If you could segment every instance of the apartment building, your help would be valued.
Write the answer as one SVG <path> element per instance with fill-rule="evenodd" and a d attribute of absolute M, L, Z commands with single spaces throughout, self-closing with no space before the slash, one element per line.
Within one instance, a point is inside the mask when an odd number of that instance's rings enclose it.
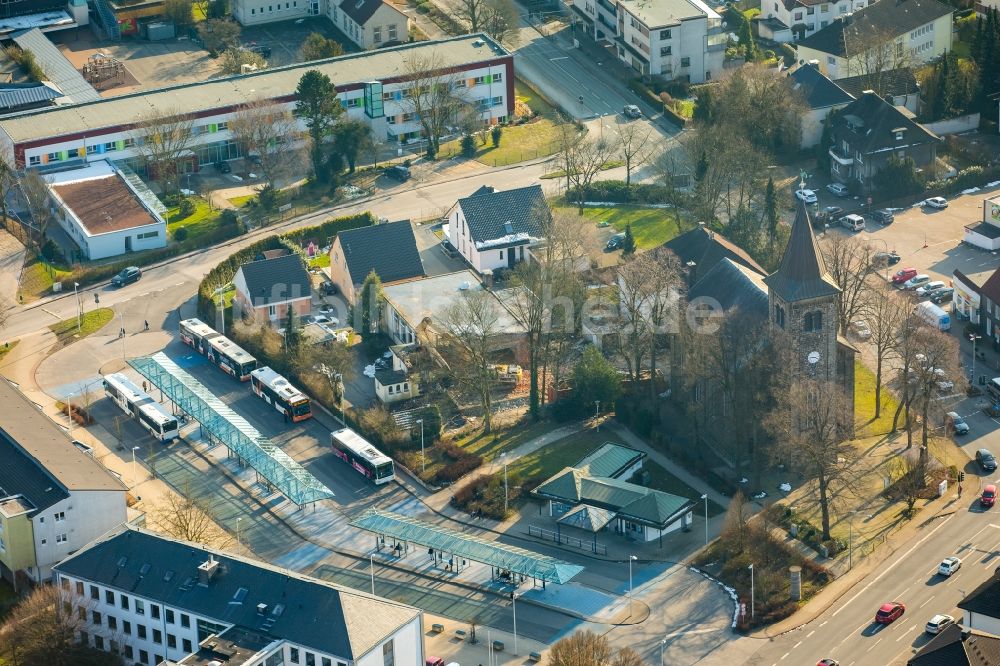
<path fill-rule="evenodd" d="M 95 160 L 123 161 L 137 171 L 144 168 L 135 146 L 144 139 L 138 127 L 144 109 L 155 108 L 166 114 L 182 113 L 194 118 L 188 156 L 179 165 L 182 172 L 197 171 L 200 166 L 242 157 L 241 149 L 227 126 L 235 111 L 249 100 L 268 99 L 294 110 L 296 85 L 306 71 L 316 69 L 330 77 L 349 118 L 369 123 L 375 136 L 391 144 L 420 140 L 422 131 L 408 94 L 412 84 L 404 63 L 412 57 L 440 63 L 441 70 L 427 74 L 450 84 L 477 110 L 484 126 L 505 121 L 514 109 L 514 70 L 512 54 L 487 36 L 478 34 L 403 45 L 228 77 L 117 96 L 71 106 L 39 110 L 0 120 L 0 148 L 20 168 L 60 169 L 83 165 Z"/>
<path fill-rule="evenodd" d="M 685 79 L 695 84 L 707 81 L 722 73 L 727 38 L 721 16 L 701 0 L 664 0 L 654 3 L 643 0 L 573 0 L 572 8 L 584 21 L 589 33 L 598 41 L 613 42 L 618 57 L 639 74 L 659 76 L 669 79 Z"/>
<path fill-rule="evenodd" d="M 55 564 L 93 539 L 126 521 L 126 486 L 96 461 L 73 445 L 62 429 L 5 380 L 0 380 L 0 575 L 17 590 L 50 580 Z"/>
<path fill-rule="evenodd" d="M 409 17 L 391 4 L 382 0 L 344 0 L 338 4 L 334 1 L 330 2 L 328 14 L 330 18 L 353 43 L 364 49 L 372 49 L 401 43 L 408 39 L 409 27 Z"/>
<path fill-rule="evenodd" d="M 761 0 L 761 19 L 759 29 L 762 36 L 784 43 L 801 40 L 828 26 L 836 19 L 863 8 L 870 4 L 868 0 L 840 0 L 831 2 L 826 0 Z"/>
<path fill-rule="evenodd" d="M 245 26 L 302 18 L 308 16 L 318 16 L 320 12 L 320 0 L 232 0 L 231 5 L 231 12 L 234 19 Z"/>
<path fill-rule="evenodd" d="M 128 665 L 189 664 L 245 664 L 251 666 L 424 666 L 422 612 L 415 608 L 259 562 L 125 525 L 97 539 L 56 566 L 56 579 L 66 612 L 76 613 L 83 623 L 79 639 L 99 649 L 119 653 Z"/>

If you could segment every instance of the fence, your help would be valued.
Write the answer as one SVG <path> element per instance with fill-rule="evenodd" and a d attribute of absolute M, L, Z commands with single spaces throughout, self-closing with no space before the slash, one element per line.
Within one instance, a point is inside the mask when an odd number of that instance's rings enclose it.
<path fill-rule="evenodd" d="M 528 525 L 528 532 L 529 536 L 533 536 L 547 540 L 551 540 L 562 545 L 566 545 L 589 551 L 601 555 L 607 555 L 607 547 L 595 541 L 585 541 L 579 538 L 569 536 L 531 525 Z"/>

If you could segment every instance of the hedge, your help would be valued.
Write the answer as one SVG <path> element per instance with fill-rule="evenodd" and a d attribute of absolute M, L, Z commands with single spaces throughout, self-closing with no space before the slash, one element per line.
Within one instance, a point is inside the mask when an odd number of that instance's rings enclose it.
<path fill-rule="evenodd" d="M 667 203 L 675 193 L 665 186 L 660 184 L 644 184 L 634 183 L 628 186 L 625 181 L 617 180 L 594 181 L 582 190 L 582 201 L 626 203 Z M 571 187 L 566 194 L 566 198 L 571 201 L 579 201 L 581 191 L 579 187 Z"/>

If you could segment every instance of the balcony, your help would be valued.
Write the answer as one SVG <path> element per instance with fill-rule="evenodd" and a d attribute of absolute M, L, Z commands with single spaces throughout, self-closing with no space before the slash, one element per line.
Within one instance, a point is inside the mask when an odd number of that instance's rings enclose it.
<path fill-rule="evenodd" d="M 853 165 L 854 159 L 842 153 L 834 148 L 829 148 L 829 155 L 839 164 L 845 166 L 849 166 Z"/>
<path fill-rule="evenodd" d="M 597 0 L 597 5 L 612 16 L 617 16 L 617 10 L 616 6 L 612 5 L 608 0 Z"/>

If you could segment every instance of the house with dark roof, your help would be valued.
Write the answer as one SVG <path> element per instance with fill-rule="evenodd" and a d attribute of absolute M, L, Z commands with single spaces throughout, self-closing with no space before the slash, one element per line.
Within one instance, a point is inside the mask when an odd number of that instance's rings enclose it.
<path fill-rule="evenodd" d="M 546 227 L 551 215 L 540 185 L 533 185 L 500 192 L 491 186 L 482 186 L 467 197 L 458 200 L 448 214 L 449 241 L 477 273 L 513 268 L 515 264 L 530 257 L 530 249 L 543 241 Z"/>
<path fill-rule="evenodd" d="M 952 50 L 952 18 L 954 8 L 937 0 L 880 0 L 852 13 L 846 13 L 812 35 L 800 41 L 797 46 L 798 58 L 805 62 L 817 59 L 821 71 L 833 80 L 861 75 L 873 77 L 876 72 L 888 71 L 904 66 L 915 66 L 929 62 Z M 871 88 L 880 88 L 875 81 Z"/>
<path fill-rule="evenodd" d="M 822 135 L 823 125 L 831 112 L 841 109 L 856 99 L 820 72 L 818 62 L 811 61 L 792 71 L 789 76 L 793 81 L 793 87 L 803 98 L 808 109 L 803 115 L 801 121 L 801 149 L 810 148 L 819 144 Z"/>
<path fill-rule="evenodd" d="M 126 664 L 291 664 L 377 666 L 424 666 L 422 613 L 419 609 L 261 562 L 125 525 L 96 539 L 56 565 L 56 582 L 69 604 L 83 609 L 79 637 L 96 648 L 107 650 L 120 649 Z M 216 661 L 202 659 L 213 652 L 226 657 Z M 239 662 L 232 659 L 241 653 L 245 658 Z"/>
<path fill-rule="evenodd" d="M 722 260 L 728 259 L 763 275 L 767 272 L 744 250 L 721 235 L 702 224 L 666 242 L 663 246 L 674 254 L 685 269 L 688 287 L 692 286 L 696 283 Z"/>
<path fill-rule="evenodd" d="M 836 79 L 835 84 L 853 97 L 858 98 L 867 90 L 872 90 L 878 93 L 881 97 L 895 106 L 905 108 L 915 115 L 920 113 L 920 90 L 912 68 L 904 66 L 889 70 Z"/>
<path fill-rule="evenodd" d="M 234 303 L 244 319 L 261 323 L 268 322 L 276 326 L 283 326 L 288 316 L 288 309 L 291 308 L 296 316 L 301 318 L 311 312 L 312 282 L 302 259 L 296 252 L 283 256 L 249 262 L 239 268 L 233 280 L 235 290 Z"/>
<path fill-rule="evenodd" d="M 408 40 L 409 17 L 393 5 L 383 0 L 344 0 L 339 3 L 335 0 L 329 0 L 328 15 L 337 27 L 355 44 L 362 49 L 374 49 L 403 43 Z"/>
<path fill-rule="evenodd" d="M 940 138 L 913 120 L 910 116 L 872 92 L 867 90 L 855 101 L 848 105 L 834 118 L 832 126 L 832 144 L 829 148 L 831 177 L 834 181 L 846 184 L 855 181 L 866 191 L 871 191 L 875 175 L 884 168 L 890 158 L 912 158 L 917 169 L 933 169 Z"/>
<path fill-rule="evenodd" d="M 838 18 L 869 5 L 868 0 L 836 0 L 832 2 L 825 2 L 821 0 L 761 0 L 761 13 L 757 19 L 758 30 L 761 37 L 784 43 L 801 40 L 828 26 Z"/>
<path fill-rule="evenodd" d="M 7 381 L 0 379 L 0 576 L 18 591 L 49 580 L 55 564 L 90 541 L 127 520 L 126 485 L 70 440 L 61 427 L 50 419 Z"/>
<path fill-rule="evenodd" d="M 1000 663 L 1000 637 L 971 629 L 955 624 L 951 624 L 925 644 L 921 649 L 908 660 L 907 666 L 995 666 Z"/>
<path fill-rule="evenodd" d="M 42 83 L 0 84 L 0 114 L 7 114 L 41 108 L 54 105 L 65 98 L 62 92 L 56 88 L 54 83 L 49 82 Z"/>
<path fill-rule="evenodd" d="M 359 295 L 357 291 L 370 273 L 374 271 L 385 285 L 405 280 L 424 277 L 425 273 L 416 242 L 412 225 L 409 220 L 379 224 L 339 232 L 331 247 L 329 273 L 331 280 L 350 305 L 356 303 Z"/>
<path fill-rule="evenodd" d="M 1000 635 L 1000 575 L 994 574 L 991 578 L 981 584 L 965 596 L 963 600 L 958 603 L 958 608 L 963 611 L 962 623 L 964 627 L 995 635 Z"/>

